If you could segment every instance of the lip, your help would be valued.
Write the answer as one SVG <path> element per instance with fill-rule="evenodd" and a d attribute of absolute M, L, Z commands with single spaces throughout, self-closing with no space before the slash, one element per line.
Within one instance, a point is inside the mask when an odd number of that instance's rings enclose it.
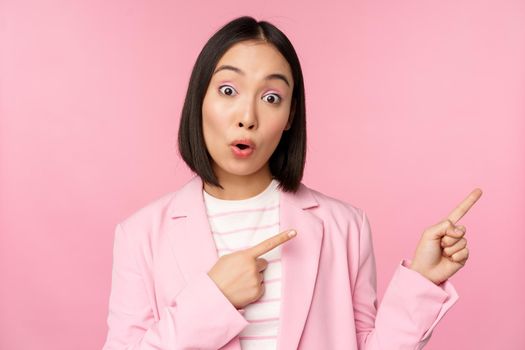
<path fill-rule="evenodd" d="M 254 150 L 256 148 L 255 145 L 255 144 L 251 139 L 247 138 L 243 138 L 241 139 L 237 139 L 230 143 L 231 146 L 235 146 L 240 143 L 240 144 L 244 144 L 249 146 L 249 148 Z"/>
<path fill-rule="evenodd" d="M 234 145 L 231 145 L 230 147 L 234 156 L 238 158 L 248 158 L 252 153 L 253 155 L 254 149 L 250 147 L 249 147 L 243 150 Z"/>
<path fill-rule="evenodd" d="M 243 139 L 238 139 L 234 141 L 230 144 L 230 147 L 234 156 L 238 158 L 248 158 L 254 152 L 256 147 L 255 146 L 254 142 L 247 138 L 241 138 Z M 242 149 L 238 148 L 236 145 L 240 143 L 249 146 L 248 148 Z"/>

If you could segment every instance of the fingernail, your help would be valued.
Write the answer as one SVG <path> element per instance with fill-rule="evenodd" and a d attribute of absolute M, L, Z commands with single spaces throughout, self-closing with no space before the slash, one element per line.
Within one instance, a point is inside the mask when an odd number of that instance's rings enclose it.
<path fill-rule="evenodd" d="M 293 230 L 289 232 L 288 235 L 290 237 L 294 237 L 296 235 L 296 231 L 294 230 Z"/>
<path fill-rule="evenodd" d="M 455 228 L 455 232 L 458 234 L 462 234 L 463 232 L 461 229 L 457 228 Z"/>

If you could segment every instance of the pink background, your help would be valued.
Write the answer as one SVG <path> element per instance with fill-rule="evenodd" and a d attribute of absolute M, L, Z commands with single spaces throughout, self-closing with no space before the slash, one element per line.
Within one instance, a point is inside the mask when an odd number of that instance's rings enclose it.
<path fill-rule="evenodd" d="M 426 349 L 523 349 L 525 345 L 524 216 L 525 184 L 525 1 L 313 1 L 265 1 L 247 5 L 245 1 L 196 2 L 182 1 L 58 1 L 4 0 L 1 5 L 0 233 L 0 349 L 98 349 L 104 344 L 111 274 L 113 231 L 115 224 L 150 201 L 179 187 L 192 176 L 175 151 L 178 121 L 191 69 L 203 44 L 222 24 L 245 13 L 274 23 L 288 35 L 300 56 L 306 85 L 309 150 L 304 184 L 363 208 L 368 213 L 373 230 L 378 271 L 378 297 L 382 297 L 397 263 L 403 258 L 411 258 L 422 231 L 444 217 L 476 186 L 484 191 L 482 198 L 460 222 L 466 226 L 470 257 L 465 267 L 451 278 L 461 297 L 437 327 Z"/>

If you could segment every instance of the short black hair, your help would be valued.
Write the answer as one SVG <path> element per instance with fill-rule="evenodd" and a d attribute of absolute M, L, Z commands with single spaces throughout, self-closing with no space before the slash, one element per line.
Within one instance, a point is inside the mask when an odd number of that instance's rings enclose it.
<path fill-rule="evenodd" d="M 205 95 L 214 70 L 221 57 L 230 47 L 239 42 L 250 40 L 264 41 L 274 46 L 284 57 L 290 65 L 294 83 L 291 107 L 291 113 L 292 122 L 289 129 L 285 130 L 278 145 L 269 160 L 269 165 L 272 177 L 278 180 L 280 189 L 287 192 L 297 192 L 304 172 L 306 156 L 306 134 L 305 97 L 303 77 L 299 59 L 293 46 L 285 34 L 272 24 L 266 21 L 258 21 L 249 16 L 242 16 L 231 21 L 218 30 L 207 42 L 201 51 L 197 59 L 192 71 L 181 115 L 178 134 L 178 147 L 182 158 L 192 171 L 201 177 L 203 181 L 215 186 L 222 188 L 211 165 L 212 158 L 207 149 L 204 141 L 202 123 L 202 106 Z"/>

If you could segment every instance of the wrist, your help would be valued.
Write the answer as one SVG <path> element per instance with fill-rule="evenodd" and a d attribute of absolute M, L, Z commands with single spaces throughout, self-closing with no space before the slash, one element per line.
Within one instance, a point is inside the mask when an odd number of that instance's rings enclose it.
<path fill-rule="evenodd" d="M 435 282 L 430 279 L 416 264 L 410 263 L 407 267 L 412 270 L 418 273 L 422 276 L 429 280 L 435 284 Z"/>
<path fill-rule="evenodd" d="M 433 283 L 437 286 L 439 286 L 445 281 L 439 282 L 435 281 L 432 279 L 426 274 L 421 270 L 416 267 L 417 268 L 410 267 L 411 270 L 415 271 L 425 278 Z"/>

